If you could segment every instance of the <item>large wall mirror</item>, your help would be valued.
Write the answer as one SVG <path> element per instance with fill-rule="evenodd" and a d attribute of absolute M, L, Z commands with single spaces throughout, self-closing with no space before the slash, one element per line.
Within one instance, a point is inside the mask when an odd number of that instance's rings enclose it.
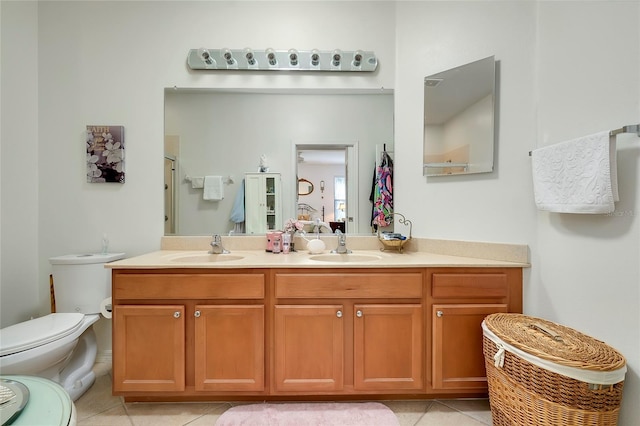
<path fill-rule="evenodd" d="M 282 222 L 300 215 L 299 204 L 305 204 L 318 211 L 327 223 L 336 219 L 334 182 L 336 177 L 343 176 L 348 179 L 346 199 L 353 200 L 347 214 L 357 212 L 349 233 L 371 234 L 371 205 L 369 198 L 378 148 L 393 146 L 393 94 L 391 90 L 369 89 L 348 90 L 238 89 L 181 89 L 167 88 L 165 92 L 165 235 L 210 235 L 214 233 L 225 235 L 236 230 L 231 214 L 241 191 L 242 180 L 246 172 L 258 172 L 261 167 L 281 175 Z M 314 164 L 311 150 L 341 149 L 347 153 L 349 146 L 356 146 L 358 170 L 353 170 L 343 158 L 342 165 Z M 193 188 L 193 178 L 217 174 L 223 177 L 223 199 L 216 201 L 203 200 L 203 189 Z M 313 192 L 298 196 L 298 178 L 305 178 L 313 184 Z M 321 181 L 325 181 L 325 189 L 321 190 Z"/>
<path fill-rule="evenodd" d="M 441 176 L 493 172 L 494 140 L 495 87 L 495 58 L 492 56 L 435 74 L 426 77 L 424 83 L 424 149 L 423 174 L 427 176 Z"/>

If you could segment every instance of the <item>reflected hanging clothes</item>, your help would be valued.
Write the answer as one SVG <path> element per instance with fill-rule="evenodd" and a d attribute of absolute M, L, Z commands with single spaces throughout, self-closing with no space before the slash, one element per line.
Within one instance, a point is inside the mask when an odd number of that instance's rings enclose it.
<path fill-rule="evenodd" d="M 393 161 L 385 150 L 382 154 L 381 164 L 376 168 L 376 172 L 374 185 L 373 210 L 373 214 L 372 225 L 377 228 L 377 226 L 384 227 L 389 226 L 392 220 L 393 206 Z"/>

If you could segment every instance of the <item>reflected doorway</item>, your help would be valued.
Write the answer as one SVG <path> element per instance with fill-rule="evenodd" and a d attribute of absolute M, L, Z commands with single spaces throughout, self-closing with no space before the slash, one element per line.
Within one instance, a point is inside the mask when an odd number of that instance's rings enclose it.
<path fill-rule="evenodd" d="M 332 232 L 338 229 L 353 233 L 358 231 L 357 177 L 357 144 L 313 143 L 315 144 L 295 144 L 295 173 L 296 179 L 305 179 L 312 182 L 314 189 L 311 193 L 304 195 L 297 195 L 295 204 L 297 208 L 296 215 L 303 220 L 313 220 L 317 218 L 331 227 L 326 232 Z"/>
<path fill-rule="evenodd" d="M 176 233 L 175 224 L 175 158 L 165 155 L 164 160 L 164 235 L 171 235 Z"/>

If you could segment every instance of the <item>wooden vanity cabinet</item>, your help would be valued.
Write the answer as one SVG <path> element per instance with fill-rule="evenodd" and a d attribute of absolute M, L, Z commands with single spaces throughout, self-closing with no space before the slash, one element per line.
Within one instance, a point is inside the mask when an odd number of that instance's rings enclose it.
<path fill-rule="evenodd" d="M 481 321 L 494 312 L 522 312 L 522 268 L 439 267 L 435 268 L 385 268 L 161 269 L 113 269 L 112 276 L 113 317 L 113 393 L 131 401 L 196 400 L 242 398 L 279 399 L 293 397 L 307 399 L 317 396 L 347 398 L 385 396 L 434 398 L 486 396 L 487 391 L 482 344 Z"/>
<path fill-rule="evenodd" d="M 381 270 L 377 272 L 358 270 L 333 270 L 329 272 L 305 271 L 277 271 L 274 275 L 272 394 L 311 395 L 315 394 L 400 393 L 415 392 L 424 389 L 423 304 L 423 274 L 421 270 Z"/>
<path fill-rule="evenodd" d="M 435 268 L 427 270 L 426 278 L 429 313 L 427 336 L 430 371 L 428 391 L 432 393 L 447 394 L 487 394 L 487 384 L 482 347 L 482 334 L 481 323 L 487 315 L 499 312 L 522 312 L 522 268 Z"/>
<path fill-rule="evenodd" d="M 112 278 L 113 318 L 113 390 L 116 395 L 145 395 L 163 393 L 174 395 L 196 395 L 202 393 L 265 392 L 264 330 L 265 318 L 265 274 L 242 271 L 211 272 L 176 270 L 170 271 L 114 270 Z"/>

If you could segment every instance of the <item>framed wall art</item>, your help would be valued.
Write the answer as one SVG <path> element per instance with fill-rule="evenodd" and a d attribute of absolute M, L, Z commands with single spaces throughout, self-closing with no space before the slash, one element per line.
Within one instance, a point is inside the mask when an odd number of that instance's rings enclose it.
<path fill-rule="evenodd" d="M 87 172 L 87 182 L 92 183 L 103 183 L 107 182 L 116 183 L 125 183 L 124 158 L 124 126 L 98 125 L 86 125 L 86 150 Z"/>

